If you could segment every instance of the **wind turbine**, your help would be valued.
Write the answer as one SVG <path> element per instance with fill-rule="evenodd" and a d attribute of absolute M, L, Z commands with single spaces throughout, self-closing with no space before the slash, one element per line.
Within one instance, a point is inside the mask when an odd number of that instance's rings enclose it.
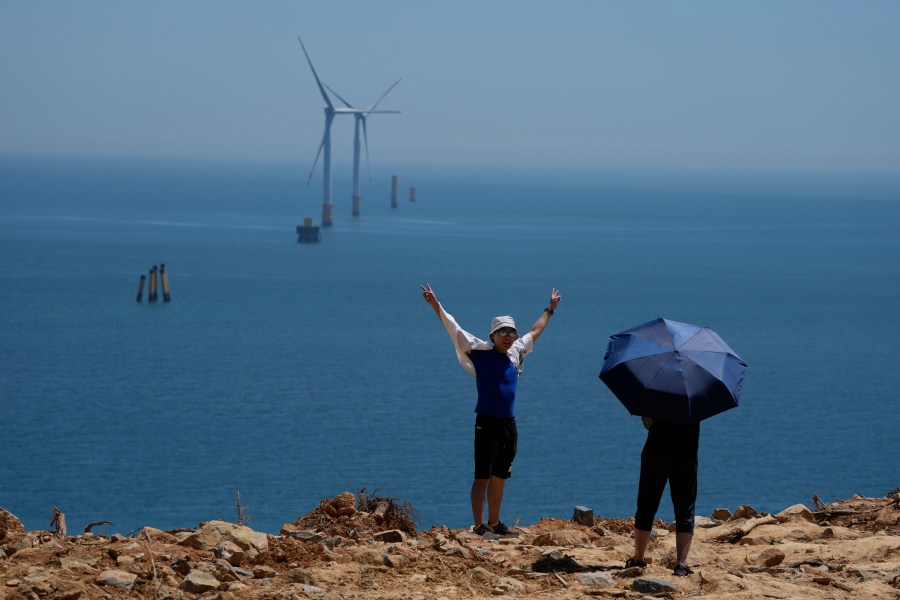
<path fill-rule="evenodd" d="M 401 111 L 389 110 L 374 110 L 384 98 L 403 78 L 399 78 L 372 104 L 364 109 L 355 108 L 330 87 L 325 85 L 337 98 L 343 102 L 346 108 L 338 110 L 352 112 L 355 118 L 354 145 L 353 178 L 352 215 L 359 216 L 361 198 L 359 187 L 360 149 L 360 126 L 362 126 L 363 137 L 366 153 L 367 173 L 369 169 L 369 152 L 368 148 L 366 120 L 369 114 L 378 113 L 390 113 L 397 114 Z"/>
<path fill-rule="evenodd" d="M 299 34 L 297 39 L 300 43 L 324 101 L 325 123 L 324 133 L 307 182 L 307 187 L 311 181 L 319 157 L 324 151 L 323 162 L 323 203 L 322 226 L 333 226 L 333 207 L 331 191 L 332 178 L 331 173 L 331 125 L 336 114 L 354 114 L 356 122 L 354 145 L 354 167 L 353 212 L 354 216 L 358 216 L 361 197 L 359 193 L 359 156 L 360 152 L 359 135 L 360 123 L 362 123 L 363 135 L 366 147 L 366 157 L 368 166 L 368 149 L 365 117 L 372 113 L 395 113 L 400 111 L 394 111 L 374 110 L 378 104 L 399 82 L 400 78 L 370 106 L 363 109 L 355 108 L 330 88 L 327 88 L 344 103 L 345 107 L 335 107 L 317 73 Z"/>

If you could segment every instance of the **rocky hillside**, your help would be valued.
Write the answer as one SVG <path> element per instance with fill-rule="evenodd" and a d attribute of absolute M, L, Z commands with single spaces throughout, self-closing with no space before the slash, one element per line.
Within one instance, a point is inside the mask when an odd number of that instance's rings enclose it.
<path fill-rule="evenodd" d="M 675 537 L 669 524 L 657 521 L 645 568 L 622 568 L 632 549 L 632 519 L 605 519 L 577 506 L 571 521 L 548 519 L 517 528 L 518 537 L 485 539 L 466 531 L 440 527 L 418 532 L 413 525 L 414 508 L 391 500 L 347 493 L 323 501 L 307 515 L 284 525 L 279 536 L 266 535 L 241 525 L 219 521 L 202 522 L 195 530 L 163 531 L 149 527 L 128 535 L 66 532 L 64 513 L 55 512 L 50 531 L 27 531 L 12 513 L 0 508 L 0 599 L 179 598 L 230 599 L 319 598 L 329 600 L 360 598 L 640 598 L 649 597 L 746 598 L 854 598 L 900 599 L 900 490 L 881 498 L 854 497 L 834 504 L 794 505 L 775 515 L 759 514 L 748 506 L 717 510 L 712 516 L 699 518 L 690 559 L 695 574 L 687 578 L 672 577 Z"/>

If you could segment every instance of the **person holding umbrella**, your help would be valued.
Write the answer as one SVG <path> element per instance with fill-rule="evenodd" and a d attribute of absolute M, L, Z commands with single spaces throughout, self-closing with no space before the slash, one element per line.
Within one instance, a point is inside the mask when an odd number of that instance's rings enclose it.
<path fill-rule="evenodd" d="M 634 556 L 626 561 L 626 567 L 645 567 L 644 555 L 650 540 L 653 520 L 658 509 L 665 486 L 668 480 L 675 517 L 676 531 L 676 565 L 672 574 L 676 576 L 690 576 L 693 572 L 687 563 L 694 529 L 694 517 L 697 489 L 699 422 L 686 425 L 651 419 L 644 417 L 643 421 L 649 432 L 641 456 L 641 464 L 634 530 Z"/>
<path fill-rule="evenodd" d="M 600 377 L 631 414 L 641 416 L 648 433 L 642 453 L 634 532 L 634 556 L 626 560 L 626 567 L 646 567 L 644 555 L 650 540 L 652 523 L 668 481 L 675 515 L 676 533 L 676 565 L 672 575 L 689 577 L 693 572 L 687 563 L 694 529 L 700 421 L 738 406 L 747 365 L 714 331 L 705 327 L 658 318 L 611 336 Z"/>
<path fill-rule="evenodd" d="M 467 372 L 475 378 L 478 397 L 476 406 L 475 439 L 475 472 L 470 494 L 475 533 L 482 536 L 486 534 L 511 535 L 510 529 L 500 521 L 500 512 L 506 480 L 510 477 L 517 446 L 517 432 L 515 418 L 515 401 L 518 378 L 522 371 L 525 356 L 532 351 L 534 342 L 540 337 L 561 299 L 558 290 L 552 289 L 548 306 L 526 334 L 520 337 L 512 316 L 497 316 L 492 320 L 487 342 L 479 339 L 462 329 L 440 303 L 430 284 L 420 285 L 425 300 L 432 308 L 447 330 L 453 342 L 459 362 Z M 485 496 L 488 504 L 488 521 L 484 519 Z"/>

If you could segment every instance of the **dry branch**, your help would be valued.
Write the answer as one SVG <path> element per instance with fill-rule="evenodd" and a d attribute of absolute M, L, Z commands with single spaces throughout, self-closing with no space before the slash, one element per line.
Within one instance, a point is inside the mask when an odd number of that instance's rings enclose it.
<path fill-rule="evenodd" d="M 113 523 L 108 521 L 97 521 L 99 522 L 94 522 L 90 523 L 85 527 L 84 532 L 85 533 L 90 533 L 92 528 L 96 526 L 105 525 L 113 525 Z"/>
<path fill-rule="evenodd" d="M 52 507 L 53 515 L 50 520 L 50 525 L 55 527 L 55 532 L 58 538 L 66 538 L 66 526 L 65 515 L 56 507 Z"/>
<path fill-rule="evenodd" d="M 751 519 L 740 525 L 732 528 L 717 536 L 714 539 L 721 542 L 736 543 L 742 538 L 755 528 L 762 525 L 777 523 L 777 521 L 773 516 L 760 517 L 762 518 Z"/>

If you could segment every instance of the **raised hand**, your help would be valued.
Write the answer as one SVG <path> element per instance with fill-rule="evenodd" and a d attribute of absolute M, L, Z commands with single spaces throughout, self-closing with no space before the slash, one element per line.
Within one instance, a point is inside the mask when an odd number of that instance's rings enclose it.
<path fill-rule="evenodd" d="M 552 288 L 550 300 L 550 306 L 551 310 L 555 310 L 557 305 L 562 298 L 562 297 L 558 290 L 554 288 Z"/>
<path fill-rule="evenodd" d="M 430 285 L 431 284 L 426 283 L 425 285 L 420 285 L 425 301 L 435 309 L 439 303 L 435 294 Z"/>

